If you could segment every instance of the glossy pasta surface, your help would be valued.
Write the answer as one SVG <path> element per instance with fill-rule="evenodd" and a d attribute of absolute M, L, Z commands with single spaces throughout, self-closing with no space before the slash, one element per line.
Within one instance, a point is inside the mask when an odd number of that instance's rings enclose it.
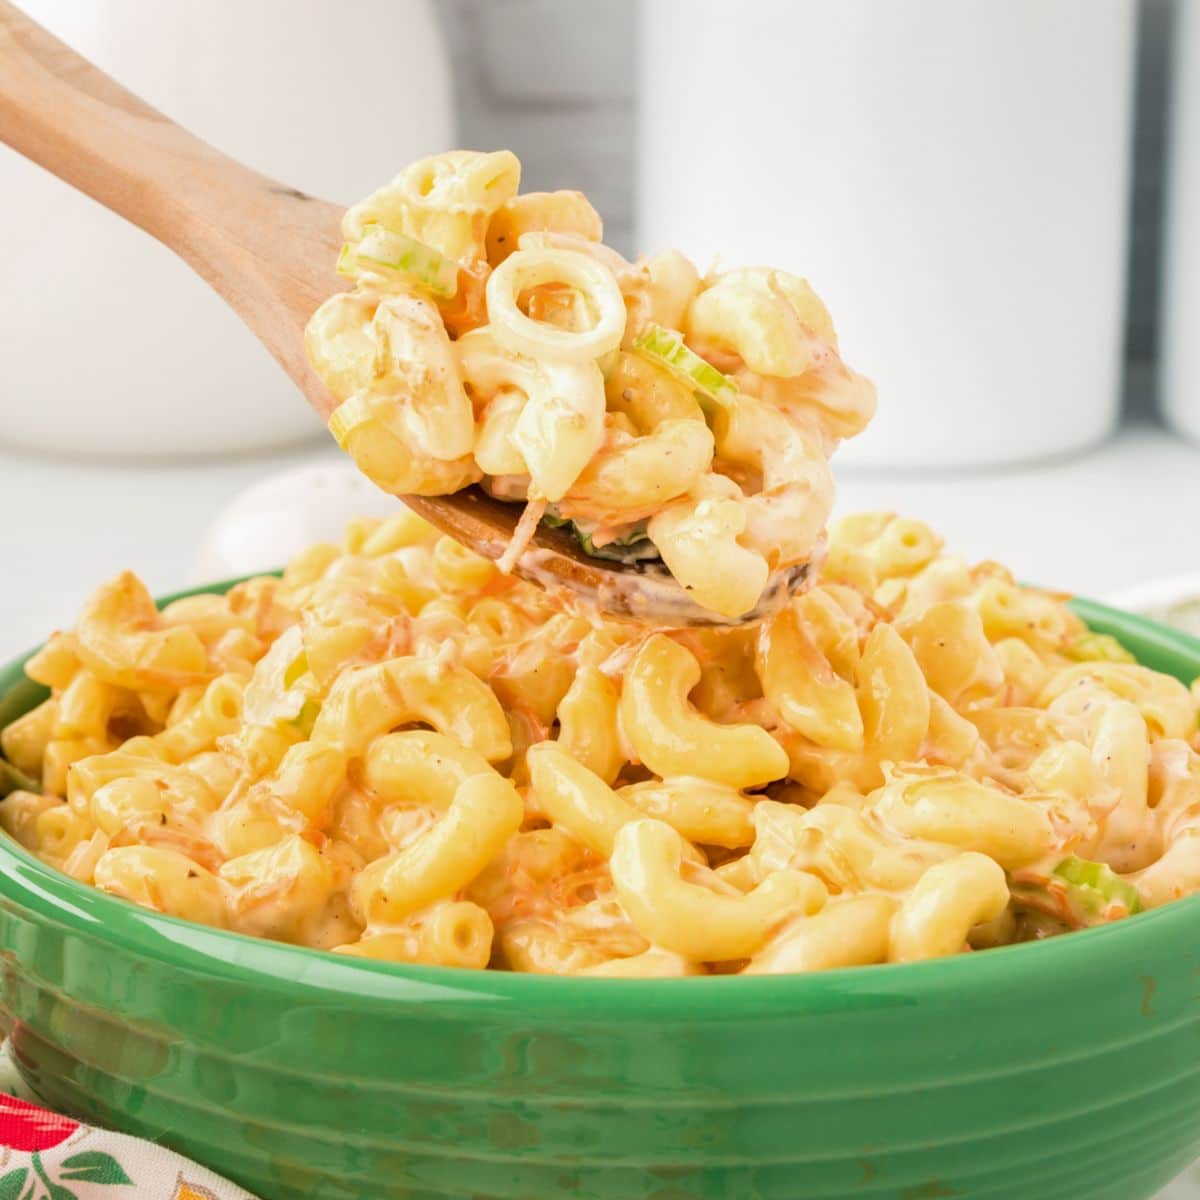
<path fill-rule="evenodd" d="M 720 973 L 788 973 L 939 957 L 1121 919 L 1200 889 L 1200 766 L 1196 695 L 1175 680 L 1135 664 L 1114 640 L 1092 634 L 1057 596 L 1016 585 L 1003 568 L 946 555 L 928 527 L 887 514 L 865 514 L 835 524 L 821 581 L 763 626 L 668 632 L 603 619 L 519 583 L 405 512 L 385 522 L 356 521 L 341 544 L 312 546 L 283 572 L 157 608 L 137 578 L 124 573 L 94 593 L 73 632 L 55 634 L 26 667 L 53 695 L 0 733 L 5 758 L 29 783 L 0 799 L 0 825 L 19 842 L 74 878 L 151 909 L 253 935 L 386 960 L 546 973 L 662 977 Z"/>
<path fill-rule="evenodd" d="M 600 218 L 581 192 L 519 193 L 520 164 L 512 154 L 458 151 L 417 162 L 345 215 L 340 269 L 354 289 L 331 297 L 313 316 L 306 337 L 310 361 L 339 404 L 329 428 L 366 476 L 392 494 L 442 495 L 479 483 L 498 498 L 524 503 L 526 515 L 502 563 L 508 569 L 519 559 L 540 520 L 569 525 L 588 553 L 628 560 L 659 559 L 699 605 L 732 620 L 754 609 L 773 574 L 819 557 L 834 494 L 828 461 L 840 440 L 862 431 L 875 411 L 875 388 L 842 362 L 830 314 L 805 280 L 782 271 L 753 267 L 707 274 L 674 250 L 631 262 L 603 244 Z"/>

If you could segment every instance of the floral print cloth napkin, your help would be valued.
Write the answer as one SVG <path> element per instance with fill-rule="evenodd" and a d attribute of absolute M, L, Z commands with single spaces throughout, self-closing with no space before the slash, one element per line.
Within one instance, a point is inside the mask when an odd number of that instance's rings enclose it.
<path fill-rule="evenodd" d="M 0 1200 L 256 1200 L 248 1192 L 208 1170 L 149 1141 L 88 1126 L 46 1110 L 27 1099 L 28 1094 L 4 1047 L 0 1052 Z"/>

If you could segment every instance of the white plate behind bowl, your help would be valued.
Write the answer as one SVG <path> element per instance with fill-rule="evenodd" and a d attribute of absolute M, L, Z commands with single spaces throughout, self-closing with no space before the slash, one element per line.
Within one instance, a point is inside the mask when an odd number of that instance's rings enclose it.
<path fill-rule="evenodd" d="M 387 516 L 395 513 L 401 502 L 379 490 L 357 471 L 352 462 L 321 459 L 272 475 L 237 495 L 219 514 L 208 529 L 189 573 L 191 582 L 199 584 L 276 569 L 304 547 L 320 541 L 340 541 L 346 523 L 354 516 Z"/>
<path fill-rule="evenodd" d="M 1170 624 L 1196 636 L 1200 636 L 1200 571 L 1173 576 L 1157 578 L 1111 594 L 1105 597 L 1106 602 L 1114 607 L 1143 615 Z"/>

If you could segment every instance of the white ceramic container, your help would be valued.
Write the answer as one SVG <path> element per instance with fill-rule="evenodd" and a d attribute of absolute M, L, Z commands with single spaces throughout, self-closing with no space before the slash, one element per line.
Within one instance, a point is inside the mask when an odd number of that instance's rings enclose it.
<path fill-rule="evenodd" d="M 187 456 L 285 445 L 320 435 L 320 426 L 283 372 L 225 304 L 181 262 L 147 236 L 0 145 L 0 441 L 50 452 L 135 458 Z M 54 0 L 19 0 L 31 16 L 143 98 L 220 149 L 289 184 L 332 200 L 352 203 L 415 157 L 448 148 L 453 140 L 453 109 L 446 55 L 433 7 L 425 0 Z"/>
<path fill-rule="evenodd" d="M 848 362 L 877 380 L 880 412 L 872 429 L 839 453 L 851 462 L 893 466 L 974 466 L 1039 458 L 1079 449 L 1108 435 L 1117 418 L 1122 340 L 1134 21 L 1133 0 L 658 0 L 642 5 L 639 248 L 677 245 L 706 263 L 778 265 L 805 275 L 831 307 Z"/>
<path fill-rule="evenodd" d="M 1164 415 L 1175 430 L 1200 444 L 1200 1 L 1186 0 L 1176 9 L 1174 92 L 1171 107 L 1171 148 L 1167 172 L 1168 186 L 1161 347 L 1161 396 Z"/>
<path fill-rule="evenodd" d="M 198 584 L 274 570 L 282 566 L 295 554 L 318 541 L 340 542 L 348 522 L 356 516 L 386 517 L 400 511 L 402 502 L 378 489 L 347 459 L 326 454 L 284 471 L 273 473 L 233 497 L 217 515 L 207 529 L 189 574 L 190 582 Z"/>

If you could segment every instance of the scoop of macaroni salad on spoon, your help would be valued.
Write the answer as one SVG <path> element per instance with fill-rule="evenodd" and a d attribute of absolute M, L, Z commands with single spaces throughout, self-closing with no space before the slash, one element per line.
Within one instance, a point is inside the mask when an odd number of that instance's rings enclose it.
<path fill-rule="evenodd" d="M 331 433 L 373 483 L 396 495 L 446 496 L 473 485 L 526 507 L 500 568 L 512 569 L 542 522 L 569 528 L 587 553 L 602 559 L 662 564 L 699 606 L 733 620 L 753 611 L 774 576 L 820 557 L 834 494 L 829 461 L 840 440 L 862 431 L 875 411 L 875 387 L 843 363 L 830 314 L 804 278 L 762 266 L 702 274 L 683 254 L 671 250 L 631 262 L 603 243 L 601 218 L 581 192 L 519 193 L 520 163 L 512 153 L 456 151 L 420 160 L 345 214 L 338 270 L 354 285 L 323 303 L 309 322 L 305 340 L 312 365 L 340 404 L 330 420 Z"/>

